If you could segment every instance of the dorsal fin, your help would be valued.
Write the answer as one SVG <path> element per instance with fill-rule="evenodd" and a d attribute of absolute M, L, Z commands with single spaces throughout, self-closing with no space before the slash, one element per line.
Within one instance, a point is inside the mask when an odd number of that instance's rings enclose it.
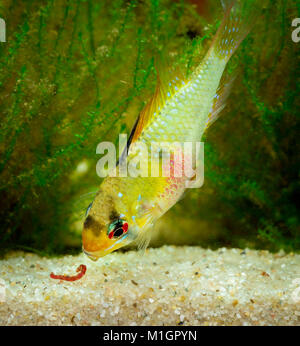
<path fill-rule="evenodd" d="M 147 104 L 141 112 L 134 126 L 129 139 L 127 147 L 128 151 L 130 144 L 135 142 L 139 137 L 142 132 L 149 123 L 152 118 L 159 114 L 160 110 L 163 108 L 167 101 L 185 85 L 187 81 L 185 79 L 179 68 L 173 69 L 162 67 L 158 68 L 156 63 L 157 79 L 157 83 L 156 88 L 154 94 Z"/>
<path fill-rule="evenodd" d="M 155 67 L 157 75 L 157 81 L 156 88 L 154 94 L 139 115 L 133 127 L 128 140 L 127 144 L 118 160 L 117 164 L 127 156 L 129 149 L 130 145 L 135 142 L 153 117 L 157 116 L 167 101 L 187 83 L 187 81 L 184 77 L 179 67 L 175 68 L 165 68 L 169 65 L 166 63 L 161 63 L 156 62 Z M 160 73 L 157 71 L 161 71 Z"/>

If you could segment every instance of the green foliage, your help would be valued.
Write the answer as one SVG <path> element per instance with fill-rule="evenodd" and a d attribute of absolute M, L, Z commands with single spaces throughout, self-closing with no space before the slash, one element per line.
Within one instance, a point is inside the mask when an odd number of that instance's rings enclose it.
<path fill-rule="evenodd" d="M 184 65 L 189 71 L 207 50 L 222 16 L 220 5 L 213 3 L 210 7 L 211 19 L 202 18 L 188 1 L 154 0 L 140 1 L 44 0 L 15 1 L 4 0 L 0 7 L 0 15 L 7 23 L 7 42 L 0 45 L 0 107 L 1 121 L 0 144 L 0 191 L 1 197 L 0 220 L 0 246 L 2 250 L 13 248 L 33 249 L 47 253 L 61 253 L 80 248 L 80 214 L 92 199 L 90 194 L 83 198 L 79 196 L 96 190 L 100 182 L 94 171 L 98 158 L 95 151 L 98 142 L 105 140 L 116 141 L 119 132 L 129 132 L 139 112 L 153 92 L 156 80 L 155 59 L 162 54 L 168 55 L 171 63 Z M 263 17 L 259 19 L 252 32 L 229 67 L 241 66 L 227 109 L 222 117 L 206 134 L 206 182 L 201 190 L 194 191 L 164 218 L 166 231 L 162 230 L 158 242 L 216 245 L 263 247 L 273 249 L 299 250 L 300 246 L 298 207 L 300 190 L 299 185 L 298 134 L 299 82 L 296 78 L 299 67 L 296 59 L 297 45 L 291 41 L 291 20 L 299 15 L 292 0 L 285 0 L 275 3 L 270 1 L 266 4 Z M 181 219 L 180 236 L 168 236 L 174 216 Z M 201 234 L 212 234 L 205 241 Z"/>
<path fill-rule="evenodd" d="M 163 48 L 175 54 L 187 44 L 187 20 L 197 23 L 199 17 L 193 9 L 181 1 L 174 3 L 170 1 L 100 1 L 84 0 L 7 1 L 2 3 L 0 16 L 6 20 L 8 33 L 7 43 L 1 43 L 0 60 L 0 70 L 1 123 L 0 144 L 1 160 L 0 164 L 1 184 L 0 232 L 2 249 L 18 246 L 44 250 L 48 253 L 66 251 L 70 246 L 80 248 L 80 235 L 74 231 L 79 209 L 86 208 L 92 198 L 81 202 L 80 196 L 87 192 L 96 190 L 100 182 L 94 170 L 98 158 L 95 154 L 96 145 L 103 140 L 115 140 L 120 130 L 129 132 L 137 115 L 153 92 L 155 85 L 154 59 Z M 81 172 L 80 167 L 89 167 L 88 172 Z"/>

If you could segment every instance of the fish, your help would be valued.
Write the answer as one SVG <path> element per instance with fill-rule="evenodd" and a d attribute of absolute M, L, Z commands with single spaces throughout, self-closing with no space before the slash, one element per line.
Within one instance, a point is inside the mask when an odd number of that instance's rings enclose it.
<path fill-rule="evenodd" d="M 257 14 L 255 1 L 246 0 L 229 1 L 223 0 L 224 17 L 212 41 L 210 48 L 199 65 L 187 76 L 177 68 L 173 69 L 168 66 L 157 71 L 157 85 L 153 96 L 138 116 L 128 140 L 127 145 L 119 160 L 118 166 L 126 164 L 130 167 L 134 167 L 139 160 L 144 160 L 143 167 L 136 176 L 108 176 L 103 180 L 93 201 L 88 208 L 83 226 L 82 237 L 82 245 L 83 251 L 90 259 L 95 260 L 135 241 L 139 249 L 144 249 L 148 246 L 155 223 L 163 215 L 181 199 L 189 183 L 192 185 L 196 175 L 187 175 L 181 174 L 184 164 L 188 164 L 194 168 L 198 158 L 197 153 L 183 155 L 182 144 L 178 148 L 178 154 L 180 159 L 176 161 L 174 151 L 171 151 L 168 170 L 164 167 L 159 169 L 159 176 L 151 176 L 150 172 L 153 165 L 148 155 L 143 155 L 143 147 L 150 148 L 152 143 L 169 143 L 169 150 L 174 143 L 196 143 L 200 141 L 207 129 L 216 121 L 224 107 L 234 81 L 224 73 L 227 63 L 253 27 L 255 18 Z M 156 153 L 156 159 L 161 160 L 161 146 Z"/>

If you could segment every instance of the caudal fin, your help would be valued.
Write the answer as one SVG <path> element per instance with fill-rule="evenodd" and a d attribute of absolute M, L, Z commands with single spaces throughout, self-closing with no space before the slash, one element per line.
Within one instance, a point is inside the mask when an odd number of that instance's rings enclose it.
<path fill-rule="evenodd" d="M 260 12 L 258 4 L 258 0 L 222 0 L 222 4 L 224 8 L 225 14 L 222 22 L 216 34 L 213 44 L 211 48 L 218 57 L 223 60 L 228 61 L 240 44 L 245 38 L 253 26 L 256 19 Z"/>

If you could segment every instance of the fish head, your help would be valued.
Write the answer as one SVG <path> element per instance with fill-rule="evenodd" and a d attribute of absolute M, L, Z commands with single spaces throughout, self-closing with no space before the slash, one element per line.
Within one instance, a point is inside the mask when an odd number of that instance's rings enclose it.
<path fill-rule="evenodd" d="M 127 207 L 124 203 L 120 203 L 120 199 L 117 194 L 105 189 L 100 189 L 92 204 L 89 208 L 84 223 L 82 235 L 82 239 L 83 251 L 90 259 L 95 260 L 131 243 L 135 239 L 137 230 L 136 226 L 132 221 L 130 213 L 126 213 Z"/>

